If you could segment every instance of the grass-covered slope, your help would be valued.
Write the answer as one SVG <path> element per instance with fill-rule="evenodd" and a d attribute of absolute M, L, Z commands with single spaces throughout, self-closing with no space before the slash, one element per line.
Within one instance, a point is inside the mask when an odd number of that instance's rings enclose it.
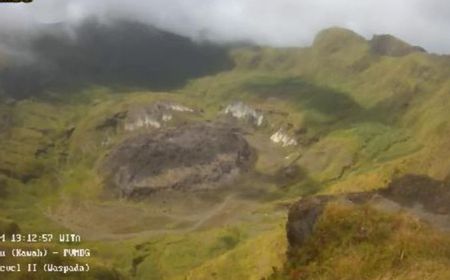
<path fill-rule="evenodd" d="M 427 175 L 436 179 L 446 179 L 450 170 L 449 128 L 450 62 L 448 57 L 429 54 L 391 37 L 366 39 L 348 30 L 333 28 L 319 33 L 311 47 L 282 49 L 259 47 L 232 49 L 229 54 L 235 65 L 233 69 L 192 80 L 181 88 L 170 92 L 126 92 L 90 87 L 76 94 L 49 92 L 39 98 L 14 101 L 6 98 L 0 99 L 0 226 L 25 232 L 78 232 L 87 239 L 84 244 L 97 250 L 93 262 L 110 272 L 113 279 L 261 279 L 282 268 L 285 261 L 286 242 L 283 230 L 287 205 L 300 196 L 318 193 L 342 193 L 382 188 L 394 177 L 409 173 Z M 181 194 L 145 201 L 119 200 L 106 191 L 99 167 L 110 151 L 124 140 L 145 130 L 126 131 L 126 113 L 159 102 L 172 102 L 195 109 L 195 114 L 177 114 L 166 124 L 171 126 L 222 119 L 225 107 L 236 101 L 242 101 L 265 115 L 265 122 L 260 128 L 239 122 L 247 131 L 246 138 L 257 153 L 253 171 L 230 189 L 204 198 Z M 449 258 L 447 236 L 430 228 L 414 228 L 414 219 L 406 216 L 385 215 L 374 210 L 336 205 L 329 208 L 318 226 L 317 232 L 288 275 L 308 275 L 309 279 L 389 279 L 432 279 L 433 273 L 446 276 Z M 271 142 L 269 137 L 280 130 L 295 138 L 298 145 L 285 147 Z M 356 226 L 365 222 L 371 231 L 364 241 L 357 239 Z M 98 274 L 93 274 L 93 279 L 108 279 Z M 410 252 L 399 260 L 402 250 Z M 361 269 L 350 269 L 356 262 Z"/>
<path fill-rule="evenodd" d="M 368 41 L 353 32 L 337 28 L 333 28 L 320 33 L 310 48 L 281 50 L 265 48 L 241 49 L 232 52 L 237 65 L 235 70 L 209 78 L 200 79 L 192 84 L 190 90 L 198 92 L 199 96 L 210 99 L 217 98 L 217 93 L 228 99 L 235 99 L 244 96 L 257 102 L 279 102 L 302 115 L 295 120 L 313 131 L 324 141 L 336 134 L 345 135 L 353 145 L 357 145 L 354 164 L 362 168 L 351 168 L 350 176 L 359 182 L 359 173 L 365 170 L 364 165 L 369 166 L 373 172 L 366 177 L 378 180 L 377 187 L 382 186 L 385 175 L 393 174 L 395 167 L 400 172 L 425 173 L 442 179 L 447 175 L 449 164 L 445 159 L 447 112 L 449 65 L 448 57 L 428 54 L 411 46 L 411 51 L 401 56 L 382 54 L 373 50 L 372 41 Z M 355 149 L 349 145 L 341 145 L 342 149 Z M 390 41 L 397 42 L 393 39 L 385 43 L 388 49 Z M 342 189 L 343 181 L 338 188 Z"/>
<path fill-rule="evenodd" d="M 438 232 L 419 221 L 413 216 L 405 214 L 387 214 L 374 209 L 368 206 L 352 206 L 340 203 L 334 203 L 327 206 L 315 227 L 313 235 L 301 249 L 291 252 L 290 260 L 283 271 L 275 273 L 270 279 L 378 279 L 399 279 L 403 280 L 424 279 L 448 279 L 450 275 L 450 240 L 447 232 Z"/>

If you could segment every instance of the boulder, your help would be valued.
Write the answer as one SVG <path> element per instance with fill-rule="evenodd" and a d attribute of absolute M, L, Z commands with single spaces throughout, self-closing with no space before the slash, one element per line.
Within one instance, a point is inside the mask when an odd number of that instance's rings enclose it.
<path fill-rule="evenodd" d="M 328 203 L 349 203 L 355 205 L 367 204 L 379 211 L 388 212 L 405 212 L 429 223 L 434 226 L 444 230 L 450 229 L 450 188 L 447 182 L 436 180 L 426 176 L 420 175 L 406 175 L 394 179 L 389 183 L 385 189 L 371 192 L 336 195 L 332 195 L 312 196 L 300 199 L 289 208 L 288 221 L 286 227 L 288 240 L 290 248 L 297 248 L 302 246 L 309 237 L 313 234 L 315 225 L 326 207 Z"/>

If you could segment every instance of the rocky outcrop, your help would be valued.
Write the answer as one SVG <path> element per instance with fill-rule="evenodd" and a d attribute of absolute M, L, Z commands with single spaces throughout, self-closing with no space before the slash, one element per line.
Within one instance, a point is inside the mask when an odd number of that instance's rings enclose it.
<path fill-rule="evenodd" d="M 148 106 L 142 106 L 131 109 L 128 113 L 127 117 L 125 121 L 124 128 L 127 131 L 133 131 L 142 128 L 162 128 L 163 123 L 171 121 L 175 112 L 188 113 L 192 113 L 195 111 L 188 107 L 179 104 L 167 102 L 158 102 Z"/>
<path fill-rule="evenodd" d="M 399 57 L 407 55 L 414 52 L 427 52 L 422 47 L 412 46 L 401 40 L 393 36 L 389 35 L 375 35 L 370 42 L 371 51 L 376 54 L 380 55 L 387 56 Z"/>
<path fill-rule="evenodd" d="M 412 175 L 406 175 L 392 181 L 387 188 L 375 192 L 359 193 L 331 196 L 314 196 L 304 198 L 295 203 L 290 207 L 286 229 L 288 241 L 291 248 L 297 248 L 302 246 L 309 237 L 313 234 L 315 225 L 329 202 L 359 205 L 364 204 L 368 204 L 380 211 L 389 212 L 405 212 L 415 216 L 443 230 L 450 230 L 450 187 L 447 183 L 424 176 Z"/>
<path fill-rule="evenodd" d="M 318 196 L 316 197 L 311 197 L 307 199 L 303 199 L 296 203 L 292 205 L 289 211 L 287 228 L 287 237 L 290 245 L 295 247 L 302 246 L 308 237 L 312 235 L 317 219 L 319 218 L 323 211 L 327 202 L 333 198 L 330 196 Z"/>
<path fill-rule="evenodd" d="M 405 207 L 412 207 L 419 205 L 429 212 L 440 215 L 450 215 L 450 185 L 448 182 L 436 180 L 426 176 L 420 175 L 407 175 L 392 181 L 388 188 L 381 190 L 380 194 L 389 199 Z"/>
<path fill-rule="evenodd" d="M 105 175 L 107 185 L 118 191 L 124 197 L 138 197 L 147 195 L 156 191 L 169 190 L 198 190 L 222 185 L 236 178 L 240 173 L 245 172 L 252 162 L 252 152 L 250 147 L 237 129 L 213 123 L 211 124 L 193 124 L 163 129 L 149 133 L 141 134 L 126 140 L 112 151 L 103 162 L 102 170 Z"/>
<path fill-rule="evenodd" d="M 224 113 L 231 116 L 235 118 L 244 120 L 254 125 L 259 126 L 263 125 L 264 119 L 264 115 L 260 112 L 259 112 L 245 104 L 241 102 L 236 102 L 234 103 L 229 105 L 225 108 Z"/>
<path fill-rule="evenodd" d="M 284 147 L 290 146 L 294 146 L 298 145 L 298 141 L 293 137 L 292 137 L 286 133 L 283 129 L 280 129 L 270 137 L 271 141 L 277 144 L 279 144 L 283 146 Z"/>

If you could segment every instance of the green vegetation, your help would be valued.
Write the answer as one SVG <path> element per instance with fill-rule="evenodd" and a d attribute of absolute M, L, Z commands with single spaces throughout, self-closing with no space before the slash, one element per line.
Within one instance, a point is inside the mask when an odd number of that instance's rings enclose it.
<path fill-rule="evenodd" d="M 91 279 L 259 279 L 278 271 L 272 279 L 449 279 L 450 244 L 446 236 L 415 221 L 413 217 L 388 215 L 367 207 L 351 208 L 337 204 L 328 208 L 307 245 L 284 269 L 286 244 L 284 229 L 286 205 L 305 194 L 363 191 L 384 187 L 394 176 L 408 173 L 425 174 L 438 180 L 449 176 L 450 164 L 449 134 L 450 62 L 448 58 L 416 51 L 402 56 L 382 55 L 373 51 L 370 43 L 355 33 L 341 29 L 330 29 L 319 34 L 312 47 L 283 49 L 259 48 L 234 49 L 229 53 L 236 66 L 231 70 L 192 80 L 184 87 L 172 92 L 117 92 L 106 88 L 88 87 L 78 94 L 49 93 L 39 99 L 31 98 L 10 103 L 0 98 L 0 231 L 43 232 L 80 232 L 87 240 L 82 244 L 95 249 L 96 254 L 92 261 L 99 269 L 92 273 Z M 118 113 L 157 101 L 172 101 L 202 112 L 172 120 L 170 125 L 221 118 L 223 109 L 230 103 L 239 100 L 264 112 L 268 121 L 260 128 L 253 128 L 247 139 L 258 152 L 254 173 L 226 191 L 199 201 L 188 195 L 180 195 L 161 207 L 162 201 L 125 201 L 117 199 L 105 192 L 103 179 L 99 173 L 99 163 L 116 144 L 137 132 L 128 132 L 114 120 Z M 299 146 L 281 147 L 270 142 L 270 136 L 282 127 L 299 138 Z M 276 176 L 281 169 L 291 166 L 298 167 L 300 175 L 287 183 Z M 44 279 L 41 274 L 32 279 Z"/>
<path fill-rule="evenodd" d="M 388 214 L 380 212 L 368 206 L 352 206 L 336 203 L 328 206 L 315 227 L 314 233 L 301 250 L 289 253 L 293 255 L 283 271 L 277 272 L 269 279 L 363 279 L 448 279 L 450 275 L 450 237 L 444 233 L 435 231 L 419 221 L 414 217 L 403 214 Z"/>

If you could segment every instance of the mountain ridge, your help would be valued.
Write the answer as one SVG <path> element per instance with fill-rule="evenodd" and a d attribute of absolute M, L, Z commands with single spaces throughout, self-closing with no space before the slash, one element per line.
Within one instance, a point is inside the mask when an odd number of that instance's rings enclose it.
<path fill-rule="evenodd" d="M 286 251 L 288 246 L 285 228 L 289 206 L 323 196 L 338 197 L 357 192 L 381 192 L 393 182 L 402 182 L 392 195 L 401 202 L 411 179 L 422 187 L 439 185 L 450 177 L 450 111 L 449 57 L 426 53 L 392 37 L 381 36 L 381 47 L 355 33 L 341 28 L 332 28 L 321 32 L 311 46 L 302 48 L 228 47 L 219 51 L 219 62 L 227 61 L 232 67 L 219 68 L 183 79 L 183 83 L 164 89 L 106 86 L 95 79 L 71 89 L 44 87 L 42 92 L 15 98 L 7 95 L 0 99 L 0 173 L 1 229 L 25 232 L 80 232 L 86 239 L 82 245 L 91 246 L 98 254 L 91 260 L 98 272 L 92 279 L 138 279 L 210 279 L 214 277 L 220 279 L 338 279 L 412 279 L 419 264 L 437 272 L 417 274 L 446 280 L 449 242 L 445 234 L 414 216 L 380 211 L 370 205 L 350 205 L 338 201 L 326 207 L 304 252 L 293 259 Z M 125 181 L 128 170 L 119 168 L 133 164 L 133 173 L 142 175 L 137 185 L 152 189 L 157 178 L 167 183 L 167 190 L 132 198 L 121 198 L 108 188 L 108 179 L 99 171 L 120 147 L 132 147 L 141 137 L 146 139 L 132 153 L 140 156 L 138 164 L 134 164 L 131 154 L 125 154 L 126 164 L 116 163 L 112 172 L 125 190 L 135 178 Z M 189 182 L 221 180 L 219 168 L 210 172 L 206 164 L 189 165 L 188 158 L 204 148 L 217 161 L 239 165 L 239 158 L 247 153 L 248 149 L 231 149 L 234 140 L 251 147 L 252 161 L 236 180 L 212 190 L 190 188 Z M 217 125 L 226 125 L 227 137 L 193 128 Z M 202 138 L 210 134 L 223 140 L 202 145 Z M 145 166 L 158 165 L 159 173 L 153 178 Z M 183 158 L 183 167 L 172 163 L 178 157 Z M 170 152 L 164 152 L 165 142 L 172 143 Z M 70 49 L 79 55 L 82 44 Z M 373 263 L 367 258 L 372 254 L 376 256 Z M 348 269 L 356 263 L 361 269 Z M 433 252 L 435 248 L 442 248 L 437 255 Z M 152 75 L 145 72 L 141 78 Z M 171 131 L 181 128 L 178 134 Z"/>

